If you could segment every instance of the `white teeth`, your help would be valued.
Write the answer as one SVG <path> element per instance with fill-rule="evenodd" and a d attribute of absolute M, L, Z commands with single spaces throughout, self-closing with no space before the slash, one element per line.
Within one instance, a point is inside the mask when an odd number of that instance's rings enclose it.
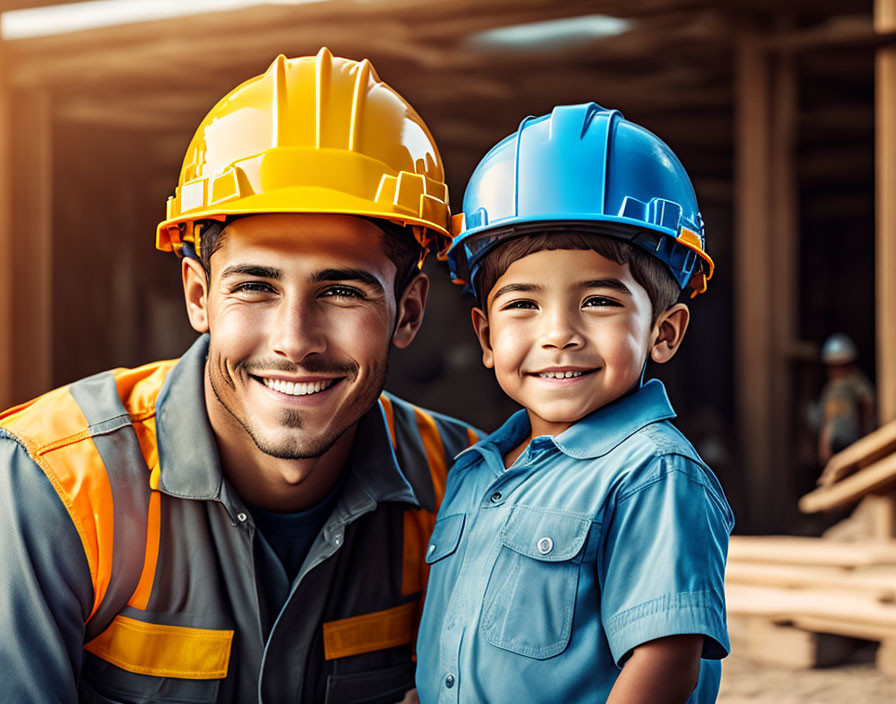
<path fill-rule="evenodd" d="M 584 372 L 582 371 L 568 371 L 564 372 L 548 372 L 538 374 L 542 378 L 550 379 L 559 378 L 557 379 L 565 378 L 569 378 L 581 376 Z"/>
<path fill-rule="evenodd" d="M 337 379 L 331 379 L 322 381 L 306 383 L 295 383 L 286 381 L 267 378 L 262 378 L 264 385 L 272 389 L 285 394 L 295 396 L 300 396 L 309 395 L 320 392 L 333 385 Z"/>

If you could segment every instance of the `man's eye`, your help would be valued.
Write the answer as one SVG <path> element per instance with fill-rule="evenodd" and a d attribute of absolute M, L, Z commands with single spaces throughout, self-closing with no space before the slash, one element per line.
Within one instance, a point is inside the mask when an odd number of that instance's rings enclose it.
<path fill-rule="evenodd" d="M 268 292 L 272 291 L 272 287 L 268 283 L 260 281 L 245 281 L 247 282 L 242 282 L 236 285 L 232 288 L 232 292 L 237 293 L 255 293 Z"/>
<path fill-rule="evenodd" d="M 328 297 L 355 298 L 363 298 L 364 294 L 357 289 L 349 286 L 339 285 L 329 287 L 322 292 L 322 295 Z"/>

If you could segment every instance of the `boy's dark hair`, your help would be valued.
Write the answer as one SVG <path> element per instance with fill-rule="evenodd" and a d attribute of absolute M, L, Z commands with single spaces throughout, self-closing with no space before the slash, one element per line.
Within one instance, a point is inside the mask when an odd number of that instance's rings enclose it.
<path fill-rule="evenodd" d="M 672 274 L 662 262 L 638 247 L 612 237 L 595 233 L 571 231 L 563 231 L 522 235 L 502 243 L 484 257 L 476 279 L 479 306 L 485 313 L 488 294 L 513 262 L 533 253 L 544 250 L 593 250 L 602 256 L 619 264 L 627 263 L 636 282 L 646 290 L 652 305 L 652 321 L 677 302 L 681 292 Z"/>
<path fill-rule="evenodd" d="M 394 290 L 396 301 L 398 301 L 406 286 L 419 272 L 418 264 L 423 250 L 409 228 L 383 219 L 364 217 L 383 231 L 382 249 L 385 254 L 396 267 Z M 207 281 L 210 275 L 210 260 L 212 255 L 221 245 L 224 239 L 223 235 L 226 224 L 215 221 L 205 221 L 200 236 L 199 260 L 205 270 Z M 228 223 L 233 221 L 229 218 Z"/>

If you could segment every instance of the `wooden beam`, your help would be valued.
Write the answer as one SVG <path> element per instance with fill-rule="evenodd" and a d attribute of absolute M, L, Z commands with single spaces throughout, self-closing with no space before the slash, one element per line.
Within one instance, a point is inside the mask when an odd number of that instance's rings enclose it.
<path fill-rule="evenodd" d="M 896 419 L 896 274 L 896 171 L 896 47 L 878 48 L 876 59 L 876 259 L 877 379 L 880 421 L 885 423 Z M 896 0 L 875 0 L 874 26 L 877 31 L 889 31 L 896 28 Z"/>
<path fill-rule="evenodd" d="M 879 565 L 896 565 L 896 546 L 885 543 L 869 542 L 851 542 L 802 537 L 782 536 L 734 536 L 730 539 L 728 558 L 728 562 L 758 562 L 770 564 L 809 565 L 834 566 L 847 568 L 864 567 Z"/>
<path fill-rule="evenodd" d="M 12 388 L 13 378 L 13 342 L 15 338 L 12 313 L 13 243 L 13 229 L 10 215 L 12 175 L 13 173 L 10 116 L 11 102 L 7 80 L 6 45 L 0 41 L 0 408 L 6 408 L 14 403 L 14 396 Z"/>
<path fill-rule="evenodd" d="M 756 517 L 747 516 L 746 525 L 766 531 L 779 529 L 783 517 L 796 497 L 789 478 L 791 461 L 790 366 L 788 351 L 796 336 L 796 243 L 797 231 L 795 170 L 793 165 L 796 119 L 796 84 L 794 64 L 785 58 L 772 63 L 764 47 L 759 31 L 752 30 L 739 37 L 736 53 L 735 136 L 736 184 L 735 217 L 735 335 L 739 440 L 748 484 L 749 507 L 762 507 L 762 526 Z"/>
<path fill-rule="evenodd" d="M 52 235 L 52 120 L 49 94 L 42 91 L 17 91 L 12 94 L 15 100 L 13 161 L 16 177 L 12 188 L 13 198 L 12 220 L 14 233 L 18 233 L 13 242 L 13 325 L 16 332 L 13 351 L 15 374 L 12 390 L 15 402 L 24 401 L 49 389 L 52 383 L 52 354 L 53 332 L 52 304 L 53 262 Z"/>

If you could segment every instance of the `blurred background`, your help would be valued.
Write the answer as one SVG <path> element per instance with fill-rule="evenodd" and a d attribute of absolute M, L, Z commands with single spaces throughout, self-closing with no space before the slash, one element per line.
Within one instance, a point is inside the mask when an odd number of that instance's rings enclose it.
<path fill-rule="evenodd" d="M 681 351 L 670 365 L 650 370 L 667 384 L 683 429 L 721 478 L 737 516 L 739 533 L 817 533 L 836 517 L 800 515 L 795 500 L 813 486 L 819 470 L 813 430 L 806 420 L 824 382 L 819 345 L 833 331 L 847 332 L 859 347 L 859 366 L 878 386 L 880 420 L 896 418 L 896 293 L 896 196 L 892 94 L 890 0 L 870 0 L 676 0 L 547 2 L 543 0 L 301 0 L 297 2 L 122 0 L 71 2 L 0 1 L 0 116 L 3 132 L 0 163 L 2 308 L 0 315 L 0 400 L 7 406 L 99 370 L 180 355 L 191 342 L 175 259 L 153 250 L 154 229 L 174 188 L 186 145 L 204 114 L 233 86 L 264 71 L 275 56 L 314 54 L 323 45 L 345 57 L 371 59 L 380 76 L 416 106 L 440 145 L 456 212 L 473 167 L 493 143 L 515 130 L 523 116 L 548 113 L 554 105 L 595 101 L 654 131 L 676 151 L 693 179 L 706 225 L 708 249 L 718 265 L 708 293 L 692 301 L 693 323 Z M 435 287 L 421 338 L 391 362 L 390 389 L 411 400 L 493 430 L 513 409 L 479 361 L 465 302 L 437 263 L 428 263 Z M 875 76 L 886 88 L 875 96 Z M 875 202 L 883 215 L 875 228 Z"/>
<path fill-rule="evenodd" d="M 177 261 L 153 248 L 155 226 L 163 217 L 189 140 L 205 113 L 235 85 L 264 71 L 276 55 L 313 55 L 325 44 L 338 56 L 371 60 L 380 76 L 414 105 L 440 144 L 456 213 L 474 166 L 493 144 L 516 129 L 522 117 L 549 112 L 554 105 L 595 101 L 654 131 L 676 151 L 694 182 L 717 272 L 706 294 L 692 301 L 693 324 L 673 363 L 648 370 L 666 383 L 679 416 L 677 423 L 718 474 L 737 515 L 737 533 L 816 535 L 842 517 L 864 490 L 852 490 L 851 501 L 827 502 L 839 510 L 802 515 L 796 500 L 814 487 L 821 469 L 813 419 L 827 372 L 818 355 L 831 332 L 847 333 L 858 348 L 857 368 L 875 385 L 877 422 L 896 420 L 896 0 L 565 0 L 283 0 L 110 0 L 68 3 L 57 0 L 0 0 L 0 405 L 9 406 L 96 371 L 181 355 L 195 337 L 185 318 Z M 434 283 L 426 323 L 415 345 L 392 359 L 388 388 L 402 397 L 493 430 L 513 409 L 481 363 L 469 322 L 469 305 L 436 261 L 426 264 Z M 872 487 L 878 495 L 874 539 L 896 536 L 895 470 Z M 872 640 L 894 644 L 883 661 L 896 673 L 896 616 Z M 844 558 L 835 565 L 842 571 L 856 566 Z"/>

